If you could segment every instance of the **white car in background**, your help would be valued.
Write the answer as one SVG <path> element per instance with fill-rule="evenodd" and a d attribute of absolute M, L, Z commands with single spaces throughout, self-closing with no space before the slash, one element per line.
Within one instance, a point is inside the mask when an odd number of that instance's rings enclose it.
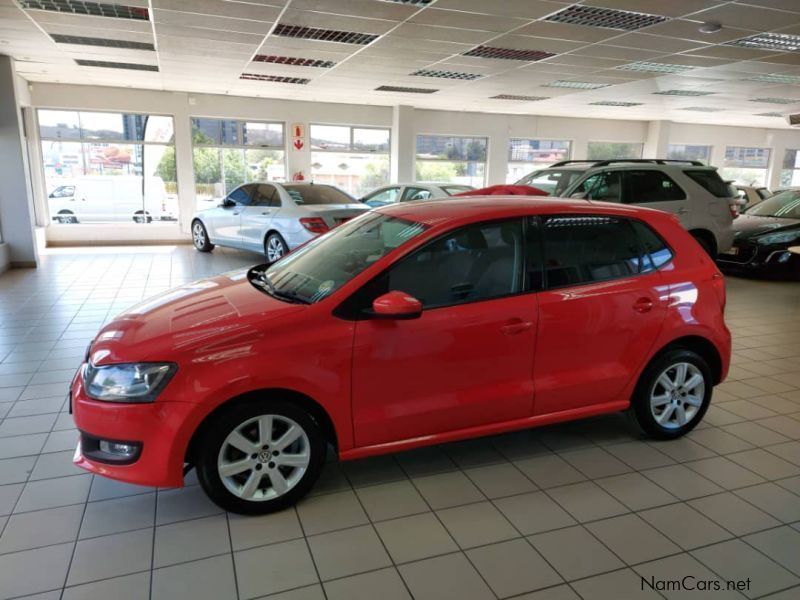
<path fill-rule="evenodd" d="M 735 185 L 738 192 L 744 202 L 742 208 L 748 207 L 761 201 L 773 195 L 773 194 L 768 188 L 761 186 L 757 186 Z"/>
<path fill-rule="evenodd" d="M 446 198 L 459 193 L 475 189 L 473 186 L 443 182 L 418 182 L 403 184 L 403 183 L 387 185 L 374 190 L 361 198 L 362 202 L 373 208 L 400 202 L 438 198 Z"/>
<path fill-rule="evenodd" d="M 218 245 L 264 253 L 269 263 L 274 262 L 293 249 L 321 234 L 358 215 L 368 211 L 368 207 L 338 188 L 326 184 L 300 183 L 255 182 L 241 185 L 228 194 L 218 206 L 196 212 L 193 218 L 191 228 L 194 246 L 201 252 L 208 252 Z"/>

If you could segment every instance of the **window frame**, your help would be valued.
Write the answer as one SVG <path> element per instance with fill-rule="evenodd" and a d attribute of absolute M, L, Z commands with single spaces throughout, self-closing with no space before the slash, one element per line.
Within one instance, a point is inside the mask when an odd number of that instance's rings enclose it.
<path fill-rule="evenodd" d="M 391 162 L 391 152 L 392 132 L 391 128 L 373 125 L 359 125 L 336 123 L 331 123 L 316 122 L 308 124 L 309 151 L 314 152 L 361 154 L 389 154 Z M 311 141 L 312 137 L 311 130 L 315 126 L 344 127 L 349 128 L 349 137 L 350 141 L 347 149 L 338 148 L 332 149 L 318 148 L 314 148 Z M 388 132 L 388 147 L 385 152 L 378 150 L 360 150 L 355 147 L 354 138 L 356 129 L 381 130 Z"/>
<path fill-rule="evenodd" d="M 623 171 L 623 187 L 621 204 L 637 206 L 640 205 L 645 206 L 658 203 L 667 202 L 682 202 L 687 201 L 689 197 L 684 188 L 677 182 L 670 175 L 664 171 L 646 166 L 642 166 L 641 168 L 627 169 Z M 668 180 L 682 193 L 683 197 L 666 200 L 659 200 L 647 202 L 633 202 L 628 200 L 631 195 L 631 179 L 630 174 L 633 172 L 651 172 L 658 173 Z"/>
<path fill-rule="evenodd" d="M 640 151 L 638 156 L 621 158 L 617 158 L 593 159 L 587 158 L 587 162 L 591 162 L 601 160 L 624 160 L 628 159 L 633 160 L 638 159 L 642 159 L 644 154 L 644 149 L 645 143 L 642 141 L 631 141 L 609 140 L 587 140 L 586 151 L 588 158 L 589 146 L 592 144 L 619 144 L 636 145 L 640 147 Z"/>
<path fill-rule="evenodd" d="M 190 126 L 191 144 L 192 148 L 233 149 L 244 149 L 279 150 L 285 153 L 287 149 L 286 124 L 284 121 L 273 121 L 260 119 L 242 118 L 233 118 L 192 114 L 189 116 Z M 196 119 L 202 119 L 218 121 L 232 121 L 236 122 L 237 144 L 228 144 L 220 142 L 212 141 L 212 143 L 196 143 L 194 139 L 193 128 L 193 121 Z M 269 125 L 281 125 L 283 132 L 283 144 L 279 146 L 275 145 L 266 145 L 244 144 L 245 123 L 257 123 Z"/>
<path fill-rule="evenodd" d="M 667 146 L 667 154 L 666 158 L 669 160 L 698 160 L 705 161 L 706 165 L 709 166 L 711 165 L 714 148 L 714 145 L 708 144 L 691 143 L 677 142 L 670 142 Z M 703 159 L 686 159 L 682 158 L 674 159 L 669 156 L 669 148 L 674 146 L 693 147 L 703 147 L 708 149 L 707 158 Z"/>
<path fill-rule="evenodd" d="M 39 140 L 37 141 L 66 142 L 79 143 L 110 144 L 175 146 L 175 115 L 168 113 L 126 110 L 109 110 L 81 109 L 46 106 L 36 106 L 35 115 L 35 125 Z M 119 138 L 91 138 L 83 137 L 83 128 L 80 121 L 81 112 L 94 113 L 164 117 L 172 118 L 173 124 L 173 136 L 171 141 L 162 142 Z M 78 138 L 61 138 L 41 135 L 41 124 L 39 118 L 40 111 L 75 112 L 78 116 Z"/>
<path fill-rule="evenodd" d="M 452 134 L 444 133 L 416 132 L 414 138 L 414 162 L 415 166 L 413 183 L 418 183 L 417 178 L 418 164 L 421 162 L 444 163 L 461 163 L 468 164 L 473 163 L 483 165 L 482 186 L 485 186 L 487 182 L 491 140 L 489 135 Z M 421 158 L 417 151 L 418 138 L 422 136 L 426 136 L 442 138 L 479 139 L 485 140 L 485 156 L 483 161 L 471 161 L 467 159 L 435 158 Z M 439 182 L 442 183 L 456 183 L 454 182 Z M 470 184 L 461 184 L 464 185 L 472 185 Z"/>

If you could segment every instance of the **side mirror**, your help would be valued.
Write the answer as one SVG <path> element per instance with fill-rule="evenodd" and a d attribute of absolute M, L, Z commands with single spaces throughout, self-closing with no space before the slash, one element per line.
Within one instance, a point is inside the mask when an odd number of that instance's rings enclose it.
<path fill-rule="evenodd" d="M 393 319 L 412 319 L 420 317 L 422 310 L 422 306 L 421 302 L 412 296 L 401 291 L 391 291 L 377 298 L 373 302 L 372 307 L 373 311 L 372 315 L 374 318 Z"/>
<path fill-rule="evenodd" d="M 235 202 L 227 198 L 224 198 L 221 203 L 220 206 L 224 208 L 229 208 L 235 206 Z"/>

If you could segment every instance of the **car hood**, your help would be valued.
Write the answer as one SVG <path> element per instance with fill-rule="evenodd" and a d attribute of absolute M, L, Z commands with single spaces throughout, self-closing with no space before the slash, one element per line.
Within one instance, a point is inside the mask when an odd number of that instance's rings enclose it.
<path fill-rule="evenodd" d="M 745 213 L 736 218 L 733 222 L 733 227 L 735 234 L 735 240 L 740 241 L 749 240 L 763 234 L 773 232 L 796 229 L 800 230 L 800 222 L 796 219 L 773 217 L 766 217 L 751 215 Z"/>
<path fill-rule="evenodd" d="M 247 269 L 193 282 L 162 293 L 137 304 L 116 317 L 100 330 L 91 347 L 92 362 L 96 364 L 142 361 L 176 361 L 187 355 L 194 358 L 218 354 L 228 348 L 241 347 L 241 342 L 263 336 L 267 327 L 291 314 L 303 311 L 307 307 L 278 300 L 255 288 L 247 279 Z"/>

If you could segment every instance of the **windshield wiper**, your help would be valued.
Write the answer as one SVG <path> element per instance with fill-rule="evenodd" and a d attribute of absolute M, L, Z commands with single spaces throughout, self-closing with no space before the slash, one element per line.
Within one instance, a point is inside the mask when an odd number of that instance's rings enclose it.
<path fill-rule="evenodd" d="M 304 304 L 311 304 L 311 302 L 305 298 L 299 295 L 296 291 L 290 290 L 281 290 L 276 288 L 274 284 L 264 271 L 254 277 L 253 282 L 260 287 L 267 293 L 275 298 L 290 302 Z"/>

